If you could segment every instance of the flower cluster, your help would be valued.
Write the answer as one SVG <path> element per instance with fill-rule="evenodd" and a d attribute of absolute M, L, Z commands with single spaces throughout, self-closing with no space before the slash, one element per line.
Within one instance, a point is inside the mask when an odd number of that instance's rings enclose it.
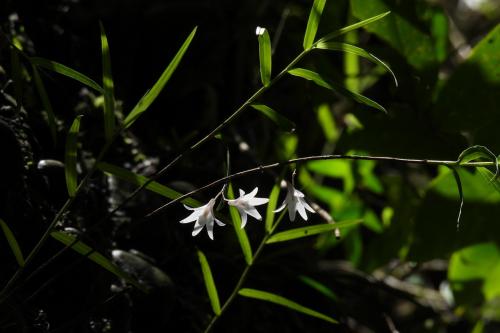
<path fill-rule="evenodd" d="M 213 232 L 214 226 L 214 222 L 221 226 L 226 225 L 214 216 L 214 206 L 218 197 L 223 191 L 218 195 L 210 200 L 206 205 L 196 208 L 192 208 L 184 205 L 186 209 L 193 211 L 189 216 L 180 221 L 180 223 L 188 223 L 195 222 L 194 228 L 191 235 L 197 236 L 205 226 L 210 239 L 214 240 Z M 224 199 L 227 204 L 236 208 L 241 216 L 241 228 L 244 228 L 248 219 L 248 215 L 258 220 L 262 220 L 262 217 L 255 206 L 266 204 L 269 200 L 265 198 L 256 197 L 258 190 L 257 186 L 254 190 L 247 194 L 241 189 L 239 191 L 240 196 L 235 199 Z M 278 212 L 288 207 L 289 219 L 294 222 L 297 211 L 304 220 L 308 220 L 306 210 L 312 213 L 315 212 L 305 200 L 305 195 L 294 187 L 291 183 L 287 182 L 287 194 L 283 204 L 273 212 Z"/>

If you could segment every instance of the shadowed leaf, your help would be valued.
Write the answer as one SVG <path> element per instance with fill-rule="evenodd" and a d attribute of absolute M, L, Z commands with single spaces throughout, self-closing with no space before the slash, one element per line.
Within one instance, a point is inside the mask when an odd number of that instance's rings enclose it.
<path fill-rule="evenodd" d="M 71 198 L 75 195 L 77 187 L 77 143 L 80 123 L 82 116 L 80 115 L 75 118 L 67 136 L 66 142 L 65 153 L 65 174 L 68 193 Z"/>
<path fill-rule="evenodd" d="M 17 262 L 20 267 L 23 267 L 25 263 L 23 255 L 18 243 L 14 235 L 4 220 L 0 218 L 0 226 L 6 238 L 10 248 Z"/>

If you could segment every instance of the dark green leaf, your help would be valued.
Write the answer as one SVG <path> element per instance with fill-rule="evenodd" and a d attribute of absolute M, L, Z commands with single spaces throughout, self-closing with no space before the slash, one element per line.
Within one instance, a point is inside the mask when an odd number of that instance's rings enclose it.
<path fill-rule="evenodd" d="M 350 97 L 356 101 L 361 103 L 372 107 L 387 113 L 384 107 L 372 100 L 362 95 L 348 90 L 340 85 L 333 82 L 328 82 L 317 73 L 310 70 L 305 69 L 301 68 L 294 68 L 296 69 L 289 70 L 288 73 L 294 76 L 302 77 L 307 80 L 311 80 L 318 85 L 327 89 L 341 93 Z"/>
<path fill-rule="evenodd" d="M 181 61 L 191 42 L 196 32 L 197 28 L 195 27 L 189 35 L 176 54 L 170 63 L 164 71 L 160 77 L 151 89 L 147 91 L 137 104 L 127 116 L 124 121 L 124 127 L 127 128 L 132 125 L 135 120 L 144 112 L 145 112 L 154 101 L 160 93 L 178 66 Z"/>
<path fill-rule="evenodd" d="M 275 215 L 274 210 L 276 210 L 277 203 L 280 191 L 280 184 L 278 183 L 273 186 L 273 187 L 269 197 L 269 200 L 266 211 L 265 226 L 267 234 L 268 233 L 272 230 L 274 222 L 274 217 Z"/>
<path fill-rule="evenodd" d="M 268 31 L 265 28 L 257 27 L 257 32 L 259 47 L 259 54 L 260 68 L 261 80 L 264 86 L 268 86 L 270 82 L 271 77 L 272 63 L 272 58 L 271 43 Z"/>
<path fill-rule="evenodd" d="M 97 163 L 97 168 L 104 172 L 111 174 L 119 178 L 136 185 L 140 186 L 147 182 L 148 178 L 144 176 L 134 173 L 126 169 L 108 163 L 102 162 Z M 177 198 L 181 196 L 182 194 L 174 190 L 155 181 L 152 181 L 145 187 L 149 190 L 172 200 Z M 191 198 L 186 198 L 180 201 L 191 207 L 198 207 L 202 205 L 200 202 Z"/>
<path fill-rule="evenodd" d="M 114 84 L 112 75 L 111 64 L 111 60 L 108 42 L 104 28 L 100 21 L 101 46 L 102 52 L 102 67 L 103 77 L 104 99 L 104 121 L 105 137 L 107 141 L 111 140 L 114 134 L 115 128 L 114 103 Z"/>
<path fill-rule="evenodd" d="M 479 167 L 475 169 L 479 172 L 478 173 L 482 175 L 484 179 L 488 181 L 499 194 L 500 192 L 500 179 L 494 177 L 496 176 L 488 169 L 484 167 Z"/>
<path fill-rule="evenodd" d="M 464 200 L 463 191 L 460 177 L 458 173 L 455 168 L 449 168 L 451 169 L 456 182 L 459 194 L 459 198 L 460 202 L 458 214 L 457 218 L 457 222 L 456 227 L 458 231 L 460 224 L 460 219 L 461 217 Z"/>
<path fill-rule="evenodd" d="M 237 293 L 240 295 L 248 298 L 252 298 L 273 303 L 286 307 L 298 312 L 314 317 L 321 319 L 334 324 L 339 323 L 335 319 L 311 309 L 301 305 L 295 302 L 281 296 L 271 293 L 259 290 L 247 288 L 243 288 Z"/>
<path fill-rule="evenodd" d="M 221 309 L 218 295 L 216 287 L 211 271 L 209 264 L 205 256 L 202 252 L 198 250 L 197 252 L 200 263 L 202 270 L 204 280 L 207 291 L 211 304 L 213 310 L 216 315 L 220 315 Z"/>
<path fill-rule="evenodd" d="M 261 104 L 250 104 L 252 105 L 250 106 L 259 111 L 270 119 L 278 125 L 281 129 L 285 131 L 292 132 L 296 129 L 296 124 L 280 114 L 271 108 L 265 105 Z"/>
<path fill-rule="evenodd" d="M 287 241 L 310 236 L 332 231 L 338 229 L 349 227 L 356 225 L 362 222 L 362 220 L 347 220 L 349 221 L 344 221 L 333 224 L 327 224 L 315 225 L 299 228 L 297 228 L 277 233 L 273 235 L 267 240 L 267 244 L 279 242 Z"/>
<path fill-rule="evenodd" d="M 20 267 L 23 267 L 25 263 L 23 255 L 18 243 L 14 235 L 4 220 L 0 218 L 0 226 L 6 238 L 10 248 L 17 262 Z"/>
<path fill-rule="evenodd" d="M 74 120 L 67 136 L 66 142 L 65 153 L 65 174 L 68 193 L 71 198 L 76 194 L 77 184 L 77 145 L 80 123 L 82 116 L 78 115 Z"/>
<path fill-rule="evenodd" d="M 53 111 L 51 103 L 46 91 L 45 87 L 37 69 L 36 66 L 32 66 L 33 70 L 33 75 L 36 88 L 41 100 L 42 104 L 44 108 L 47 113 L 47 119 L 52 139 L 55 144 L 56 142 L 57 128 L 55 115 Z"/>
<path fill-rule="evenodd" d="M 245 260 L 248 265 L 252 265 L 253 257 L 251 246 L 244 228 L 243 229 L 241 223 L 241 218 L 237 208 L 233 206 L 229 206 L 230 213 L 234 228 L 244 256 Z M 234 193 L 231 182 L 229 184 L 227 190 L 228 199 L 234 199 Z"/>
<path fill-rule="evenodd" d="M 494 153 L 490 151 L 486 146 L 475 145 L 464 150 L 459 156 L 457 160 L 461 165 L 478 159 L 484 159 L 492 161 L 495 165 L 495 169 L 496 171 L 494 175 L 493 179 L 497 178 L 499 171 L 499 167 L 498 163 L 497 158 Z"/>
<path fill-rule="evenodd" d="M 334 301 L 338 301 L 338 296 L 328 287 L 318 281 L 307 276 L 299 276 L 299 279 L 304 283 L 310 287 L 316 290 L 325 296 L 329 298 Z"/>
<path fill-rule="evenodd" d="M 309 49 L 313 45 L 314 41 L 316 35 L 320 20 L 326 1 L 327 0 L 315 0 L 311 9 L 309 16 L 305 34 L 303 42 L 303 46 L 305 50 Z"/>
<path fill-rule="evenodd" d="M 62 75 L 66 76 L 82 83 L 92 88 L 101 93 L 104 92 L 103 88 L 93 80 L 81 73 L 57 62 L 38 57 L 33 57 L 29 59 L 33 65 L 41 67 L 58 73 Z"/>

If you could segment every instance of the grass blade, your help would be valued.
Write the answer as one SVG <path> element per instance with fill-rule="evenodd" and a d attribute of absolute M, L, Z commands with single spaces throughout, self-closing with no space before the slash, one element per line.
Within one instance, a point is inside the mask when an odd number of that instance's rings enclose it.
<path fill-rule="evenodd" d="M 347 89 L 340 85 L 333 82 L 328 82 L 317 73 L 310 70 L 305 69 L 301 68 L 294 68 L 296 69 L 289 70 L 288 73 L 294 76 L 300 77 L 312 81 L 318 85 L 327 89 L 338 92 L 349 97 L 358 102 L 387 113 L 386 109 L 376 102 L 363 95 L 353 92 Z"/>
<path fill-rule="evenodd" d="M 158 80 L 154 85 L 141 99 L 133 109 L 127 116 L 124 121 L 124 127 L 127 128 L 144 112 L 145 112 L 157 97 L 167 83 L 179 64 L 188 48 L 196 32 L 197 28 L 195 27 L 180 48 L 177 53 L 162 74 Z"/>
<path fill-rule="evenodd" d="M 334 38 L 353 30 L 358 29 L 383 18 L 389 14 L 390 14 L 390 11 L 388 11 L 383 13 L 364 20 L 348 26 L 340 29 L 328 34 L 320 39 L 317 43 L 329 41 Z"/>
<path fill-rule="evenodd" d="M 57 137 L 57 131 L 56 118 L 49 98 L 42 80 L 40 76 L 39 72 L 36 66 L 32 66 L 35 86 L 39 95 L 43 106 L 47 114 L 47 119 L 52 139 L 55 145 Z"/>
<path fill-rule="evenodd" d="M 50 70 L 78 81 L 99 92 L 102 93 L 104 92 L 103 88 L 93 80 L 81 73 L 77 71 L 59 63 L 39 57 L 31 57 L 30 61 L 33 65 L 41 67 Z"/>
<path fill-rule="evenodd" d="M 288 132 L 292 132 L 295 131 L 296 125 L 296 124 L 287 118 L 283 116 L 271 108 L 265 105 L 261 104 L 250 104 L 252 105 L 250 106 L 259 111 L 270 119 L 274 122 L 283 130 Z"/>
<path fill-rule="evenodd" d="M 114 134 L 115 128 L 114 103 L 114 85 L 111 68 L 111 61 L 109 47 L 107 37 L 103 26 L 101 22 L 100 23 L 101 46 L 102 52 L 102 67 L 103 77 L 104 99 L 104 122 L 105 136 L 107 143 L 111 140 Z"/>
<path fill-rule="evenodd" d="M 148 291 L 140 284 L 128 274 L 122 270 L 102 254 L 96 251 L 82 241 L 75 242 L 76 237 L 60 231 L 55 231 L 51 232 L 51 236 L 55 239 L 67 246 L 72 245 L 71 248 L 80 254 L 87 257 L 92 261 L 113 274 L 118 277 L 128 282 L 144 292 Z"/>
<path fill-rule="evenodd" d="M 277 204 L 280 191 L 280 184 L 278 183 L 273 186 L 273 187 L 270 194 L 269 199 L 268 205 L 266 210 L 265 227 L 267 233 L 269 233 L 272 229 L 273 228 L 275 212 Z"/>
<path fill-rule="evenodd" d="M 210 267 L 205 255 L 199 249 L 197 252 L 201 267 L 205 284 L 207 291 L 211 304 L 213 310 L 216 315 L 220 315 L 221 311 L 220 303 L 216 287 L 211 271 Z"/>
<path fill-rule="evenodd" d="M 259 290 L 247 288 L 243 288 L 237 293 L 240 295 L 248 298 L 252 298 L 269 302 L 277 304 L 291 309 L 298 312 L 314 317 L 321 319 L 334 324 L 338 324 L 338 321 L 328 316 L 316 311 L 301 305 L 295 302 L 281 296 L 271 293 Z"/>
<path fill-rule="evenodd" d="M 233 206 L 229 206 L 230 214 L 236 234 L 242 250 L 245 260 L 248 265 L 251 265 L 253 260 L 253 255 L 250 243 L 248 237 L 244 228 L 241 228 L 241 218 L 237 208 Z M 229 184 L 227 190 L 228 199 L 234 199 L 234 193 L 231 182 Z"/>
<path fill-rule="evenodd" d="M 340 51 L 357 55 L 365 58 L 371 61 L 376 64 L 381 66 L 389 72 L 393 78 L 396 86 L 398 86 L 398 82 L 396 77 L 394 73 L 388 65 L 377 57 L 369 52 L 361 48 L 347 43 L 337 42 L 318 42 L 315 47 L 319 49 L 329 50 L 336 51 Z"/>
<path fill-rule="evenodd" d="M 332 230 L 339 229 L 356 225 L 362 222 L 362 220 L 348 220 L 332 224 L 324 224 L 316 225 L 293 229 L 277 233 L 272 236 L 267 240 L 266 244 L 274 243 L 292 240 L 319 234 L 334 231 Z"/>
<path fill-rule="evenodd" d="M 123 168 L 108 163 L 102 162 L 97 163 L 97 168 L 102 171 L 113 175 L 121 179 L 136 185 L 141 186 L 149 180 L 147 177 L 140 175 Z M 151 181 L 145 188 L 149 190 L 165 197 L 172 200 L 177 198 L 181 196 L 182 194 L 174 190 L 155 181 Z M 186 198 L 180 201 L 190 207 L 198 207 L 204 205 L 197 200 L 190 198 Z"/>
<path fill-rule="evenodd" d="M 260 71 L 262 84 L 265 86 L 269 85 L 271 79 L 272 61 L 271 43 L 269 34 L 267 29 L 261 27 L 257 27 L 256 33 L 258 37 L 259 49 L 259 53 Z"/>
<path fill-rule="evenodd" d="M 304 50 L 310 49 L 314 42 L 322 13 L 326 2 L 326 0 L 315 0 L 311 9 L 309 16 L 305 34 L 304 37 L 303 44 Z"/>
<path fill-rule="evenodd" d="M 65 155 L 65 174 L 68 193 L 71 198 L 75 195 L 77 187 L 77 143 L 80 124 L 82 116 L 80 115 L 75 118 L 70 129 L 66 140 Z"/>
<path fill-rule="evenodd" d="M 24 266 L 25 262 L 22 252 L 16 239 L 14 235 L 4 220 L 0 218 L 0 226 L 6 238 L 10 248 L 19 266 L 22 267 Z"/>

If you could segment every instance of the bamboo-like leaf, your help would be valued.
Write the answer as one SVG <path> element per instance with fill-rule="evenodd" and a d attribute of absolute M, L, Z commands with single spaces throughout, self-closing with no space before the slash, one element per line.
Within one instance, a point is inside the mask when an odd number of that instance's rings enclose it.
<path fill-rule="evenodd" d="M 55 72 L 73 79 L 80 82 L 97 91 L 103 94 L 104 89 L 96 82 L 85 75 L 60 63 L 39 57 L 31 57 L 30 61 L 33 65 L 41 67 Z"/>
<path fill-rule="evenodd" d="M 136 287 L 142 291 L 147 292 L 146 288 L 139 283 L 128 274 L 122 270 L 102 254 L 93 249 L 82 241 L 76 241 L 76 237 L 67 233 L 59 231 L 54 231 L 50 233 L 53 238 L 67 246 L 73 245 L 70 247 L 80 254 L 87 257 L 92 261 L 113 274 L 119 278 L 123 279 Z"/>
<path fill-rule="evenodd" d="M 67 136 L 65 150 L 65 174 L 68 193 L 71 198 L 76 194 L 77 185 L 77 144 L 79 129 L 80 128 L 81 114 L 74 119 L 74 120 Z"/>
<path fill-rule="evenodd" d="M 358 102 L 369 106 L 387 113 L 386 109 L 376 102 L 363 95 L 350 91 L 342 86 L 333 82 L 328 82 L 317 73 L 313 71 L 307 69 L 299 68 L 295 68 L 288 71 L 289 74 L 309 80 L 320 86 L 328 89 L 348 96 Z"/>
<path fill-rule="evenodd" d="M 213 310 L 216 315 L 220 315 L 221 311 L 220 303 L 216 287 L 211 271 L 210 267 L 205 255 L 199 249 L 197 252 L 201 267 L 205 284 L 207 291 L 211 304 Z"/>
<path fill-rule="evenodd" d="M 460 220 L 463 206 L 464 200 L 462 185 L 460 177 L 456 169 L 452 167 L 449 167 L 451 170 L 454 176 L 457 186 L 459 194 L 459 201 L 460 199 L 459 209 L 457 217 L 457 222 L 456 226 L 458 231 L 460 224 Z"/>
<path fill-rule="evenodd" d="M 393 78 L 396 86 L 398 86 L 398 82 L 396 77 L 394 73 L 388 65 L 377 57 L 371 53 L 357 46 L 352 45 L 347 43 L 339 42 L 319 42 L 314 46 L 319 49 L 336 51 L 340 51 L 357 55 L 365 58 L 381 66 L 389 72 Z"/>
<path fill-rule="evenodd" d="M 140 186 L 147 182 L 149 179 L 146 177 L 132 172 L 126 169 L 108 163 L 102 162 L 97 163 L 97 168 L 106 173 L 108 173 L 133 184 Z M 165 197 L 172 200 L 177 198 L 181 196 L 182 194 L 174 190 L 155 181 L 151 181 L 145 188 L 149 190 Z M 191 198 L 186 198 L 180 201 L 191 207 L 198 207 L 203 204 L 198 201 Z"/>
<path fill-rule="evenodd" d="M 457 162 L 461 165 L 481 158 L 492 161 L 495 165 L 495 173 L 492 179 L 496 179 L 499 174 L 499 164 L 497 158 L 494 153 L 485 146 L 476 145 L 468 148 L 463 151 L 458 157 Z"/>
<path fill-rule="evenodd" d="M 52 105 L 49 98 L 42 80 L 40 76 L 39 72 L 36 66 L 32 66 L 35 86 L 40 97 L 42 104 L 44 108 L 47 113 L 47 119 L 52 139 L 55 144 L 56 142 L 57 132 L 57 128 L 55 115 L 53 111 Z"/>
<path fill-rule="evenodd" d="M 273 303 L 280 305 L 301 313 L 324 320 L 337 325 L 338 321 L 326 315 L 299 304 L 295 302 L 281 296 L 271 293 L 264 291 L 253 289 L 247 288 L 243 288 L 237 293 L 240 295 L 248 298 L 252 298 Z"/>
<path fill-rule="evenodd" d="M 229 206 L 230 214 L 236 234 L 242 250 L 245 260 L 248 265 L 251 265 L 253 260 L 253 255 L 250 243 L 247 235 L 245 229 L 241 227 L 241 218 L 237 208 L 233 206 Z M 229 183 L 227 191 L 228 199 L 234 199 L 234 193 L 231 182 Z"/>
<path fill-rule="evenodd" d="M 111 64 L 111 60 L 108 42 L 106 34 L 103 26 L 100 21 L 101 46 L 102 52 L 102 67 L 103 77 L 104 99 L 104 121 L 105 137 L 108 142 L 112 139 L 115 129 L 114 102 L 114 84 L 112 75 Z"/>
<path fill-rule="evenodd" d="M 257 27 L 256 33 L 258 37 L 259 49 L 259 53 L 260 71 L 262 84 L 265 86 L 269 85 L 271 78 L 272 62 L 272 58 L 271 43 L 269 34 L 267 29 L 261 27 Z"/>
<path fill-rule="evenodd" d="M 338 229 L 349 227 L 356 225 L 362 222 L 362 220 L 349 220 L 331 224 L 325 224 L 315 225 L 299 228 L 297 228 L 277 233 L 273 235 L 267 240 L 267 244 L 279 242 L 287 241 L 310 236 L 333 231 L 333 230 Z"/>
<path fill-rule="evenodd" d="M 266 232 L 269 233 L 272 229 L 273 228 L 275 212 L 277 204 L 280 191 L 280 184 L 278 183 L 273 186 L 269 198 L 268 206 L 267 204 L 265 223 Z"/>
<path fill-rule="evenodd" d="M 314 42 L 322 13 L 326 2 L 326 0 L 315 0 L 311 9 L 309 16 L 305 34 L 304 37 L 303 44 L 304 50 L 310 49 Z"/>
<path fill-rule="evenodd" d="M 484 178 L 489 181 L 490 184 L 494 187 L 496 191 L 500 193 L 500 181 L 497 177 L 495 180 L 495 175 L 488 169 L 484 167 L 479 167 L 475 169 L 484 177 L 482 178 Z"/>
<path fill-rule="evenodd" d="M 358 29 L 383 18 L 389 14 L 390 14 L 390 10 L 381 14 L 377 15 L 356 23 L 340 29 L 328 34 L 320 39 L 317 43 L 329 41 L 334 38 L 353 30 Z"/>
<path fill-rule="evenodd" d="M 251 108 L 252 107 L 260 112 L 266 116 L 274 122 L 283 130 L 288 132 L 292 132 L 296 129 L 296 124 L 287 118 L 283 116 L 271 108 L 265 105 L 261 104 L 251 104 Z"/>
<path fill-rule="evenodd" d="M 132 125 L 135 120 L 144 112 L 145 112 L 157 97 L 164 87 L 178 66 L 181 61 L 191 42 L 196 32 L 197 28 L 195 27 L 180 48 L 170 63 L 164 71 L 160 77 L 154 85 L 140 100 L 137 104 L 127 116 L 124 121 L 124 127 L 127 128 Z"/>
<path fill-rule="evenodd" d="M 6 238 L 10 248 L 19 266 L 22 267 L 24 266 L 25 262 L 22 252 L 16 239 L 14 235 L 4 220 L 0 218 L 0 226 Z"/>
<path fill-rule="evenodd" d="M 303 276 L 299 276 L 299 278 L 303 283 L 316 290 L 320 293 L 334 301 L 338 301 L 338 296 L 328 287 L 322 283 L 318 281 L 307 276 L 301 275 Z"/>

